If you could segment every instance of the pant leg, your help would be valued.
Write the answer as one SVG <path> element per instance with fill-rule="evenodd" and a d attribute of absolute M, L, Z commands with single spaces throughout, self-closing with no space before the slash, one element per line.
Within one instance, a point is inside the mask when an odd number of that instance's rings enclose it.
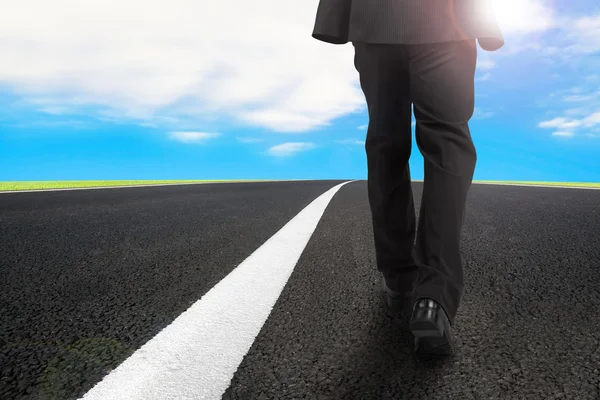
<path fill-rule="evenodd" d="M 369 123 L 365 146 L 368 166 L 368 194 L 372 218 L 377 267 L 384 275 L 390 288 L 399 291 L 411 291 L 417 278 L 417 267 L 412 258 L 412 250 L 414 245 L 416 221 L 408 161 L 411 153 L 411 103 L 408 83 L 409 79 L 406 52 L 403 45 L 390 45 L 355 43 L 355 66 L 360 76 L 360 82 L 368 107 Z"/>
<path fill-rule="evenodd" d="M 476 152 L 470 133 L 468 122 L 474 112 L 474 79 L 477 51 L 475 40 L 465 40 L 452 42 L 409 46 L 411 95 L 414 103 L 417 145 L 424 158 L 424 185 L 415 247 L 413 256 L 420 269 L 420 275 L 414 298 L 428 297 L 438 301 L 448 314 L 450 321 L 454 322 L 463 290 L 463 269 L 460 251 L 460 236 L 464 219 L 466 200 L 473 176 L 476 162 Z"/>

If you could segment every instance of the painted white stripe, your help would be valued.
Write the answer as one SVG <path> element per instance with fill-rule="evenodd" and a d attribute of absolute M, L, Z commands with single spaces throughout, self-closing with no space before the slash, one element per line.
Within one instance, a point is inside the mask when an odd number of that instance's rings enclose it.
<path fill-rule="evenodd" d="M 138 350 L 81 398 L 87 400 L 155 400 L 176 399 L 180 400 L 219 399 L 228 387 L 235 372 L 263 326 L 330 201 L 336 192 L 349 181 L 335 186 L 313 201 L 220 282 L 163 330 Z"/>
<path fill-rule="evenodd" d="M 90 190 L 113 189 L 125 188 L 148 187 L 170 186 L 187 185 L 211 184 L 222 183 L 250 183 L 273 182 L 305 181 L 309 181 L 309 178 L 304 180 L 271 180 L 249 181 L 225 181 L 203 182 L 191 182 L 155 184 L 126 185 L 114 186 L 101 186 L 93 187 L 71 188 L 58 188 L 40 189 L 20 190 L 4 191 L 0 190 L 0 194 L 9 193 L 20 193 L 43 192 L 65 191 L 84 190 Z"/>

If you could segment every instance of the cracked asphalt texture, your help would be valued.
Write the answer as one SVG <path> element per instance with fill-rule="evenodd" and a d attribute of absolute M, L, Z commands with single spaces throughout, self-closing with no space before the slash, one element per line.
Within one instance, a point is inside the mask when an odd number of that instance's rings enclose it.
<path fill-rule="evenodd" d="M 455 325 L 456 357 L 441 361 L 421 362 L 411 357 L 412 337 L 402 322 L 387 315 L 380 293 L 380 277 L 376 270 L 366 180 L 344 185 L 331 201 L 272 312 L 238 370 L 222 399 L 600 399 L 600 190 L 482 185 L 471 186 L 462 243 L 466 287 Z M 342 181 L 213 184 L 34 193 L 0 194 L 0 399 L 77 399 L 189 307 L 320 194 Z M 413 183 L 417 212 L 423 183 Z"/>

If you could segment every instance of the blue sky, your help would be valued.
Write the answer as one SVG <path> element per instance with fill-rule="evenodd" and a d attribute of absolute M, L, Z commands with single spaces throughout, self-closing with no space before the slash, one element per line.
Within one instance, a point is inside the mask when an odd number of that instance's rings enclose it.
<path fill-rule="evenodd" d="M 226 1 L 175 0 L 169 2 L 129 0 L 90 0 L 83 9 L 76 0 L 19 0 L 0 15 L 0 32 L 3 60 L 0 77 L 0 180 L 174 179 L 366 179 L 366 159 L 364 149 L 367 119 L 365 104 L 354 67 L 352 45 L 332 46 L 310 38 L 317 0 L 240 2 L 237 14 L 231 14 Z M 476 88 L 476 110 L 470 128 L 479 154 L 475 180 L 531 180 L 600 182 L 600 6 L 596 0 L 493 0 L 507 42 L 504 48 L 492 54 L 479 49 Z M 414 179 L 423 179 L 423 161 L 415 145 L 410 168 Z"/>

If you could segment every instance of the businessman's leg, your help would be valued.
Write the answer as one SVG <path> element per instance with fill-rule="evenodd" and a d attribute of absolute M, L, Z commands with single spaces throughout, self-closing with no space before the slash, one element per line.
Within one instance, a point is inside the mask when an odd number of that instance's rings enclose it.
<path fill-rule="evenodd" d="M 408 162 L 411 152 L 411 102 L 408 83 L 409 77 L 407 66 L 406 51 L 402 45 L 386 45 L 355 43 L 355 67 L 359 71 L 361 87 L 365 95 L 368 108 L 369 122 L 365 146 L 368 166 L 368 194 L 372 217 L 377 266 L 378 270 L 382 272 L 390 289 L 400 292 L 411 291 L 417 278 L 417 268 L 412 258 L 415 235 L 415 212 L 411 187 L 409 166 Z"/>
<path fill-rule="evenodd" d="M 434 299 L 444 308 L 452 324 L 455 318 L 463 289 L 463 274 L 460 250 L 460 236 L 464 218 L 467 193 L 471 184 L 476 162 L 476 151 L 469 131 L 468 122 L 474 112 L 474 78 L 477 50 L 474 39 L 454 42 L 409 46 L 411 92 L 416 120 L 416 140 L 424 159 L 425 170 L 424 184 L 414 256 L 415 260 L 421 269 L 418 285 L 415 291 L 415 299 L 422 297 Z"/>

